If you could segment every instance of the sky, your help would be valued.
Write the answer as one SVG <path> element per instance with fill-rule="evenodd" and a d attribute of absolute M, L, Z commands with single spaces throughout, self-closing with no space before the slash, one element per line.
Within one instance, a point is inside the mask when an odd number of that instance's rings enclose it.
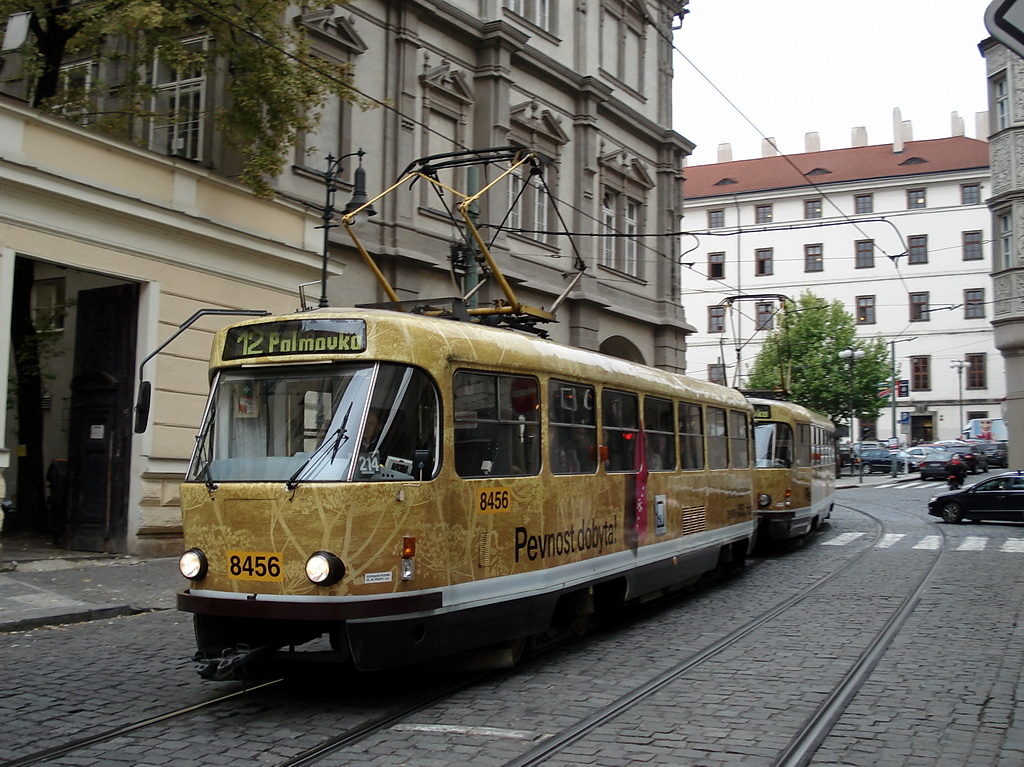
<path fill-rule="evenodd" d="M 762 135 L 775 139 L 781 153 L 803 153 L 805 133 L 818 132 L 822 150 L 850 147 L 852 128 L 865 126 L 869 145 L 893 142 L 893 109 L 899 107 L 901 119 L 912 123 L 914 140 L 950 137 L 952 111 L 963 117 L 966 136 L 978 139 L 974 114 L 987 109 L 985 65 L 977 44 L 989 36 L 983 23 L 988 0 L 691 0 L 681 28 L 675 35 L 674 76 L 674 129 L 698 145 L 688 164 L 716 163 L 719 143 L 730 143 L 734 160 L 761 157 Z"/>

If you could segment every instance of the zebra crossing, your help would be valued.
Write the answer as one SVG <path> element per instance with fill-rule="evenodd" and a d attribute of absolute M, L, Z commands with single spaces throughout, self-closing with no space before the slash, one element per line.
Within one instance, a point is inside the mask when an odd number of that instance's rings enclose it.
<path fill-rule="evenodd" d="M 1005 553 L 1024 553 L 1024 537 L 1004 539 L 981 536 L 967 536 L 961 540 L 949 542 L 948 549 L 953 551 L 968 552 L 998 551 Z M 875 549 L 886 549 L 898 547 L 920 550 L 938 550 L 941 546 L 942 537 L 940 535 L 910 536 L 906 534 L 886 534 L 875 545 Z M 855 542 L 868 535 L 866 532 L 850 532 L 836 535 L 820 542 L 825 546 L 845 546 Z"/>

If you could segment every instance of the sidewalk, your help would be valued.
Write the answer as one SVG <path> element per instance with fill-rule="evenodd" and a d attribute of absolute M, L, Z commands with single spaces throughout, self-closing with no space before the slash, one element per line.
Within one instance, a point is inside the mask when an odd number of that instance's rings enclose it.
<path fill-rule="evenodd" d="M 175 592 L 186 582 L 177 572 L 177 558 L 144 559 L 123 555 L 68 551 L 52 547 L 45 540 L 15 537 L 0 540 L 0 633 L 25 630 L 41 626 L 71 623 L 133 614 L 150 610 L 175 608 Z"/>

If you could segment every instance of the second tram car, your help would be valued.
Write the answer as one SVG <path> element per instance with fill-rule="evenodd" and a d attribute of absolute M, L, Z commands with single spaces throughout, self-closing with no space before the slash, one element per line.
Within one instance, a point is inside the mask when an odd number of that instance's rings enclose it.
<path fill-rule="evenodd" d="M 583 626 L 595 611 L 671 591 L 717 569 L 741 567 L 754 539 L 752 405 L 737 391 L 512 331 L 384 309 L 326 309 L 242 321 L 218 332 L 211 356 L 211 393 L 181 497 L 185 545 L 180 567 L 191 585 L 178 595 L 178 608 L 193 613 L 197 644 L 210 678 L 230 678 L 265 652 L 327 636 L 337 658 L 374 670 L 494 645 L 513 658 L 529 636 Z M 802 466 L 804 426 L 825 432 L 823 424 L 797 416 L 786 416 L 794 458 Z M 827 512 L 823 499 L 811 499 L 817 520 Z M 781 513 L 773 500 L 764 513 Z"/>
<path fill-rule="evenodd" d="M 759 398 L 750 398 L 754 408 L 755 460 L 755 491 L 758 541 L 765 543 L 803 536 L 814 530 L 829 518 L 834 504 L 836 451 L 834 426 L 831 421 L 801 406 L 784 401 Z"/>

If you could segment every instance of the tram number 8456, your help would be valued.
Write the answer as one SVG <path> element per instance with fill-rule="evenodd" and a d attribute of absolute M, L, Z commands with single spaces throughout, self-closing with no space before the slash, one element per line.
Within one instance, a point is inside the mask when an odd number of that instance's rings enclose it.
<path fill-rule="evenodd" d="M 281 579 L 281 555 L 276 553 L 270 553 L 235 551 L 227 551 L 229 577 L 233 579 L 277 581 Z"/>
<path fill-rule="evenodd" d="M 506 512 L 511 510 L 512 503 L 511 498 L 511 492 L 509 488 L 493 488 L 479 491 L 477 508 L 479 512 L 483 513 Z"/>

